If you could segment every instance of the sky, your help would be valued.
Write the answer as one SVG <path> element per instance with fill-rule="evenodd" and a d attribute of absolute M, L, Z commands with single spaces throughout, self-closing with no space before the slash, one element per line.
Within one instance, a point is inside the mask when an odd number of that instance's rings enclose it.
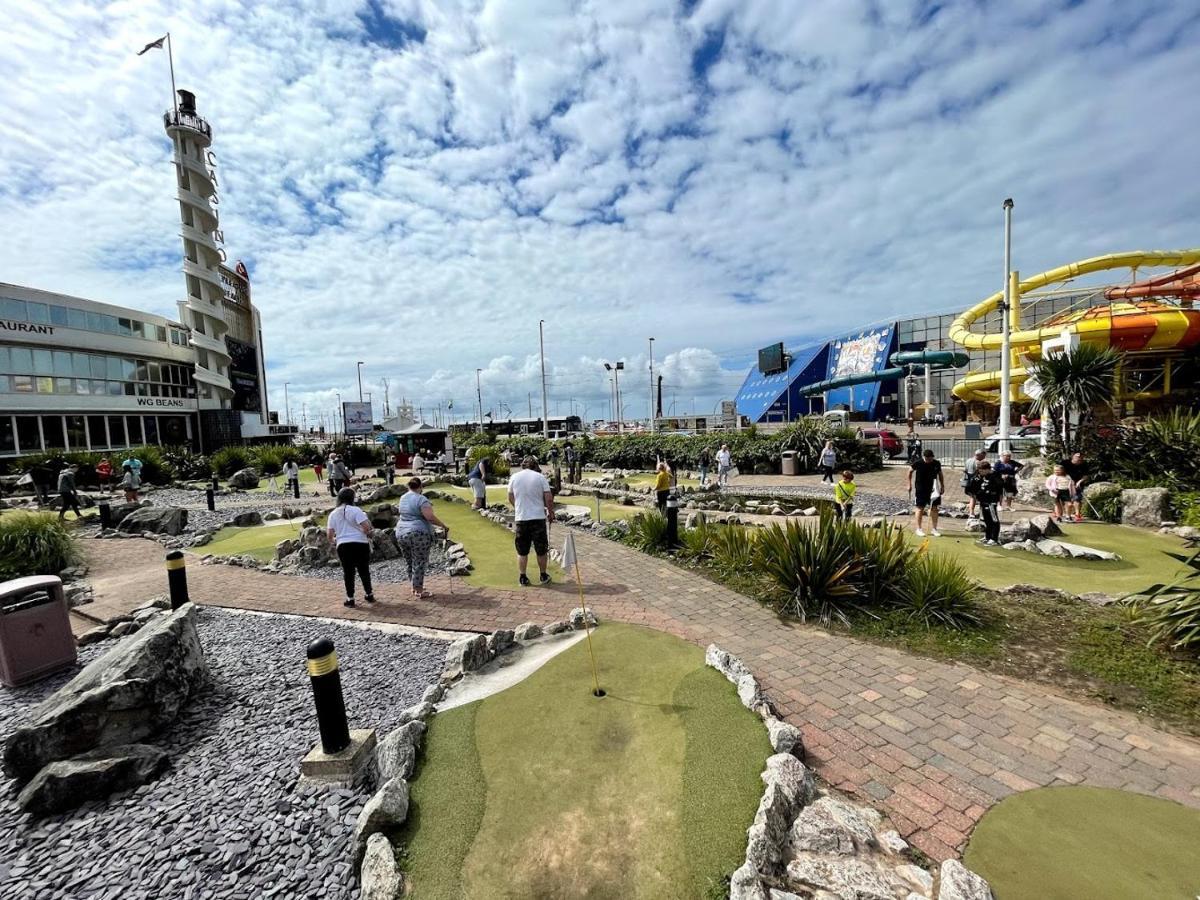
<path fill-rule="evenodd" d="M 625 414 L 645 417 L 649 399 L 649 337 L 669 409 L 706 412 L 735 394 L 759 347 L 781 340 L 795 346 L 887 318 L 962 309 L 1001 287 L 1002 200 L 1014 197 L 1013 266 L 1030 275 L 1069 261 L 1121 250 L 1196 246 L 1200 183 L 1197 177 L 1200 8 L 1194 1 L 972 2 L 737 0 L 360 0 L 0 2 L 7 28 L 0 102 L 0 280 L 173 315 L 184 289 L 171 152 L 160 118 L 171 100 L 167 55 L 135 51 L 170 30 L 178 86 L 191 90 L 212 126 L 226 250 L 247 264 L 264 328 L 271 407 L 283 413 L 285 381 L 293 422 L 331 420 L 336 396 L 357 397 L 356 361 L 381 417 L 385 377 L 392 406 L 406 397 L 426 413 L 451 401 L 459 418 L 474 410 L 477 369 L 484 410 L 500 417 L 540 414 L 539 320 L 544 320 L 549 412 L 610 416 L 605 361 L 624 360 Z"/>

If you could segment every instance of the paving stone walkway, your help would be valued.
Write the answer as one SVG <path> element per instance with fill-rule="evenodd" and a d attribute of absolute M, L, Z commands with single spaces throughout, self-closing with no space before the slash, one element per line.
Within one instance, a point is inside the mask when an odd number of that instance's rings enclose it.
<path fill-rule="evenodd" d="M 1039 786 L 1081 783 L 1153 794 L 1200 808 L 1200 742 L 1159 731 L 1130 714 L 1067 699 L 1042 686 L 923 658 L 782 620 L 756 602 L 677 567 L 592 535 L 576 534 L 588 600 L 600 617 L 653 626 L 702 645 L 715 641 L 750 665 L 780 713 L 803 730 L 809 761 L 828 783 L 882 807 L 909 842 L 938 861 L 959 854 L 975 823 L 990 806 L 1011 793 Z M 374 607 L 343 608 L 339 582 L 275 575 L 223 565 L 200 565 L 194 557 L 188 569 L 192 599 L 205 604 L 277 612 L 376 620 L 453 630 L 482 631 L 563 617 L 579 601 L 573 585 L 505 591 L 468 588 L 459 580 L 435 579 L 426 584 L 437 596 L 431 601 L 412 602 L 405 586 L 384 586 Z M 149 541 L 88 542 L 97 610 L 115 611 L 166 591 L 162 548 Z"/>

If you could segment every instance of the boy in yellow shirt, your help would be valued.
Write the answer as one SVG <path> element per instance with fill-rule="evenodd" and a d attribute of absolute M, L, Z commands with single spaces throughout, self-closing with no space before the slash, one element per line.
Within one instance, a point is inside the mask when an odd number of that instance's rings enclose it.
<path fill-rule="evenodd" d="M 655 480 L 655 486 L 657 506 L 661 512 L 665 512 L 670 489 L 670 473 L 666 463 L 660 461 L 657 465 L 657 472 Z"/>
<path fill-rule="evenodd" d="M 848 522 L 852 516 L 853 504 L 857 486 L 853 481 L 853 473 L 848 470 L 844 470 L 840 481 L 835 484 L 834 491 L 834 500 L 838 508 L 837 517 Z"/>

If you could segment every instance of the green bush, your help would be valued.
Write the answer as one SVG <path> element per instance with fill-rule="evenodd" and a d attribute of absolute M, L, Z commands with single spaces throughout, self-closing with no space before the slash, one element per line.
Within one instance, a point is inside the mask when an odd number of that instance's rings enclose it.
<path fill-rule="evenodd" d="M 822 516 L 819 527 L 813 530 L 791 519 L 783 525 L 774 524 L 762 533 L 758 541 L 757 564 L 782 593 L 778 604 L 782 612 L 804 620 L 814 618 L 827 627 L 834 619 L 849 625 L 849 612 L 863 608 L 862 575 L 866 561 L 855 554 L 847 529 L 836 524 L 827 512 Z"/>
<path fill-rule="evenodd" d="M 1153 483 L 1181 491 L 1200 491 L 1200 413 L 1176 409 L 1162 416 L 1150 417 L 1140 425 L 1107 427 L 1103 434 L 1095 433 L 1086 449 L 1097 461 L 1100 472 L 1110 479 L 1124 484 L 1145 479 L 1149 471 L 1154 471 Z"/>
<path fill-rule="evenodd" d="M 390 451 L 383 444 L 374 444 L 352 443 L 345 441 L 340 441 L 332 444 L 330 449 L 338 454 L 354 468 L 381 467 Z"/>
<path fill-rule="evenodd" d="M 834 524 L 842 529 L 853 553 L 865 562 L 861 577 L 865 598 L 877 604 L 885 604 L 896 599 L 906 574 L 917 558 L 916 550 L 907 543 L 903 528 L 886 522 L 876 528 L 865 527 L 855 522 L 843 522 Z"/>
<path fill-rule="evenodd" d="M 922 554 L 906 571 L 902 585 L 896 596 L 896 604 L 911 619 L 919 621 L 927 627 L 940 626 L 952 629 L 959 629 L 980 624 L 980 620 L 974 609 L 973 602 L 979 587 L 967 574 L 965 569 L 953 558 L 942 554 Z"/>
<path fill-rule="evenodd" d="M 705 522 L 701 523 L 695 527 L 682 529 L 679 533 L 681 547 L 678 554 L 682 557 L 698 562 L 709 561 L 713 556 L 715 544 L 714 533 L 716 529 Z"/>
<path fill-rule="evenodd" d="M 665 549 L 667 544 L 667 520 L 663 514 L 656 510 L 635 515 L 628 523 L 628 532 L 625 539 L 627 543 L 644 552 L 655 552 Z"/>
<path fill-rule="evenodd" d="M 294 447 L 298 463 L 302 465 L 312 465 L 318 462 L 324 463 L 325 456 L 322 450 L 310 442 L 306 441 Z"/>
<path fill-rule="evenodd" d="M 77 465 L 76 482 L 79 487 L 88 488 L 98 486 L 98 479 L 95 473 L 95 465 L 106 456 L 112 465 L 115 473 L 119 473 L 122 461 L 135 456 L 143 462 L 142 477 L 144 482 L 161 485 L 170 482 L 175 476 L 175 468 L 157 446 L 144 446 L 124 450 L 114 450 L 110 452 L 84 451 L 66 453 L 62 451 L 50 451 L 32 454 L 10 461 L 10 471 L 23 472 L 35 465 L 45 465 L 56 475 L 66 464 Z"/>
<path fill-rule="evenodd" d="M 485 459 L 488 479 L 499 480 L 507 478 L 510 473 L 510 466 L 501 455 L 501 450 L 495 445 L 486 445 L 480 444 L 470 448 L 467 453 L 467 472 L 471 469 L 480 458 Z"/>
<path fill-rule="evenodd" d="M 76 563 L 78 555 L 67 526 L 53 514 L 15 512 L 0 517 L 0 581 L 35 575 L 56 575 L 63 569 Z"/>
<path fill-rule="evenodd" d="M 719 573 L 727 577 L 741 576 L 752 570 L 754 566 L 757 546 L 757 532 L 752 529 L 734 525 L 728 525 L 713 529 L 712 540 L 712 563 Z"/>
<path fill-rule="evenodd" d="M 195 453 L 189 448 L 185 446 L 171 446 L 161 448 L 161 452 L 164 468 L 172 472 L 174 477 L 182 480 L 205 479 L 210 476 L 212 470 L 210 462 L 207 456 Z"/>
<path fill-rule="evenodd" d="M 1112 523 L 1120 522 L 1122 509 L 1121 497 L 1122 485 L 1114 485 L 1110 487 L 1096 488 L 1085 492 L 1085 502 L 1093 514 L 1100 520 Z"/>
<path fill-rule="evenodd" d="M 251 448 L 248 454 L 250 465 L 257 469 L 262 476 L 278 475 L 282 470 L 285 462 L 283 448 L 277 445 L 263 444 Z"/>
<path fill-rule="evenodd" d="M 1174 507 L 1176 520 L 1180 525 L 1195 526 L 1200 526 L 1200 491 L 1190 491 L 1175 493 L 1171 498 Z"/>
<path fill-rule="evenodd" d="M 231 445 L 222 448 L 213 453 L 209 459 L 211 470 L 222 477 L 228 477 L 240 470 L 251 466 L 250 450 L 242 446 Z"/>
<path fill-rule="evenodd" d="M 1170 583 L 1153 585 L 1140 594 L 1125 599 L 1133 607 L 1136 620 L 1150 628 L 1152 643 L 1163 641 L 1173 650 L 1200 651 L 1200 550 L 1189 556 L 1172 553 L 1168 555 L 1184 563 L 1190 570 Z"/>

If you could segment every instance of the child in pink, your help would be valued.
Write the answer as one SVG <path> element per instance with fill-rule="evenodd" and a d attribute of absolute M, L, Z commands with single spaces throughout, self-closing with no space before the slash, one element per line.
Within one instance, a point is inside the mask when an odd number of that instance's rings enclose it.
<path fill-rule="evenodd" d="M 1056 465 L 1053 474 L 1046 479 L 1045 486 L 1054 501 L 1055 515 L 1057 521 L 1062 522 L 1065 506 L 1067 516 L 1074 518 L 1076 511 L 1076 505 L 1073 498 L 1075 492 L 1074 481 L 1066 474 L 1063 465 Z"/>

